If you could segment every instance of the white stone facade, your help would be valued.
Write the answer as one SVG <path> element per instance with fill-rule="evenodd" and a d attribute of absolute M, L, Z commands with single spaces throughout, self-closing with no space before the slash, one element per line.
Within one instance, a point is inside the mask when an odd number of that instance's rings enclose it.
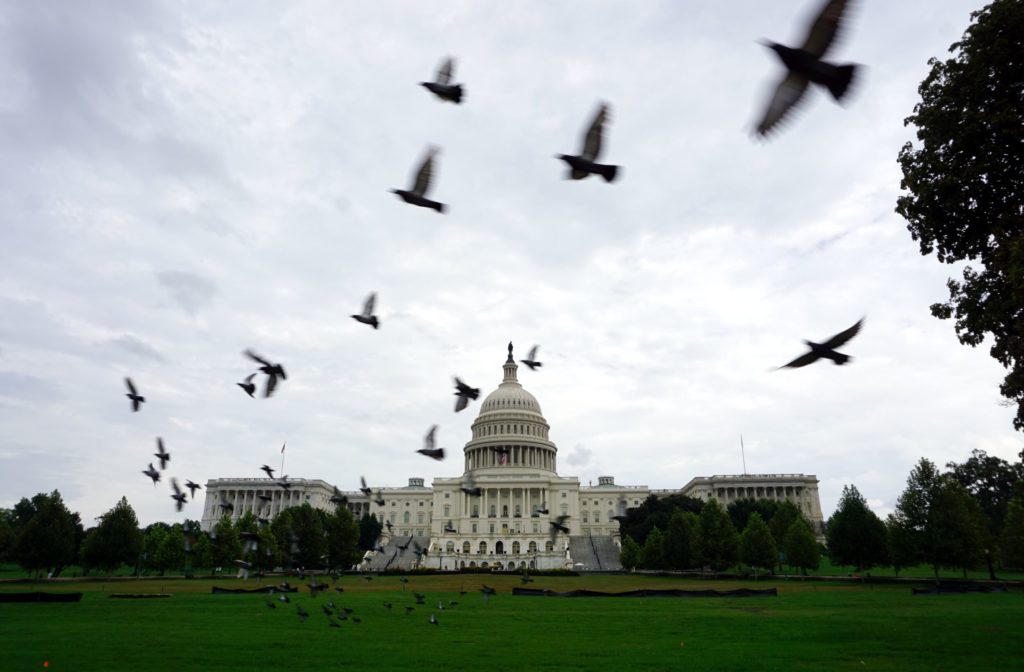
<path fill-rule="evenodd" d="M 572 568 L 567 534 L 560 534 L 552 544 L 549 521 L 566 514 L 571 536 L 614 538 L 618 543 L 618 523 L 613 518 L 623 507 L 637 507 L 650 495 L 684 494 L 706 500 L 713 496 L 725 504 L 742 497 L 793 500 L 820 531 L 821 514 L 816 477 L 799 474 L 697 477 L 680 490 L 650 490 L 645 486 L 618 486 L 611 476 L 601 476 L 597 486 L 581 486 L 577 478 L 557 475 L 557 447 L 549 438 L 549 426 L 536 399 L 520 385 L 510 343 L 501 385 L 484 399 L 471 429 L 472 438 L 464 447 L 464 470 L 462 476 L 435 479 L 429 488 L 421 478 L 410 478 L 408 486 L 380 488 L 381 506 L 359 491 L 345 493 L 349 508 L 357 518 L 368 512 L 392 527 L 384 532 L 383 544 L 393 536 L 417 536 L 430 551 L 421 563 L 427 567 L 454 570 L 462 567 L 533 568 Z M 334 487 L 322 480 L 290 479 L 291 489 L 286 492 L 275 480 L 263 478 L 209 480 L 201 526 L 209 531 L 224 512 L 218 505 L 224 500 L 235 504 L 231 515 L 235 519 L 249 511 L 270 519 L 284 508 L 308 503 L 324 510 L 333 510 Z M 483 494 L 473 498 L 461 489 L 469 475 Z M 261 494 L 273 497 L 268 504 L 257 496 Z"/>

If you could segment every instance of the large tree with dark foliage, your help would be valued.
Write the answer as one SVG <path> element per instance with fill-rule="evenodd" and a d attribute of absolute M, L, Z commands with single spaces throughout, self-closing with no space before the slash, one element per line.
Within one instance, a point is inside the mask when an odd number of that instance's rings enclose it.
<path fill-rule="evenodd" d="M 965 579 L 968 571 L 981 563 L 989 538 L 986 522 L 980 506 L 970 495 L 964 487 L 945 474 L 934 489 L 926 530 L 926 559 L 933 567 L 936 578 L 940 567 L 963 569 Z"/>
<path fill-rule="evenodd" d="M 143 533 L 139 528 L 138 518 L 126 498 L 123 496 L 112 509 L 100 517 L 98 526 L 92 530 L 83 543 L 82 554 L 82 563 L 89 568 L 96 568 L 107 571 L 112 571 L 123 565 L 136 565 L 142 552 L 144 538 Z M 159 524 L 161 532 L 165 532 L 167 525 Z"/>
<path fill-rule="evenodd" d="M 1024 96 L 1024 4 L 1018 0 L 996 0 L 971 16 L 973 21 L 961 39 L 949 48 L 954 57 L 943 61 L 930 59 L 931 71 L 918 89 L 922 98 L 904 124 L 916 126 L 919 144 L 905 143 L 898 157 L 904 175 L 900 186 L 907 192 L 899 197 L 896 211 L 905 218 L 923 256 L 935 252 L 940 263 L 979 262 L 964 268 L 962 281 L 948 279 L 949 302 L 931 305 L 932 314 L 941 319 L 956 318 L 956 330 L 961 343 L 976 346 L 992 335 L 991 355 L 1010 371 L 1001 386 L 1001 393 L 1018 408 L 1013 426 L 1024 431 L 1024 200 L 1024 135 L 1021 131 L 1021 102 Z"/>
<path fill-rule="evenodd" d="M 869 509 L 864 498 L 854 485 L 844 486 L 836 511 L 828 521 L 826 534 L 829 556 L 834 565 L 853 565 L 859 570 L 866 569 L 886 563 L 886 529 L 884 524 L 873 511 Z"/>
<path fill-rule="evenodd" d="M 976 449 L 971 452 L 971 457 L 961 464 L 950 462 L 946 464 L 953 478 L 965 488 L 980 506 L 987 519 L 989 530 L 993 535 L 998 535 L 1002 528 L 1008 504 L 1024 476 L 1024 463 L 1010 463 L 998 457 L 988 455 L 985 451 Z"/>
<path fill-rule="evenodd" d="M 701 566 L 709 567 L 715 571 L 722 571 L 735 564 L 737 559 L 739 536 L 728 515 L 716 499 L 710 499 L 704 505 L 698 518 L 697 537 L 697 557 Z"/>
<path fill-rule="evenodd" d="M 358 545 L 360 550 L 365 551 L 371 550 L 374 548 L 383 528 L 383 524 L 379 521 L 375 515 L 368 514 L 364 514 L 359 521 L 359 536 Z"/>
<path fill-rule="evenodd" d="M 333 568 L 347 569 L 357 563 L 362 555 L 358 545 L 360 531 L 351 512 L 346 507 L 338 506 L 335 511 L 327 516 L 324 524 L 328 559 L 328 567 Z"/>
<path fill-rule="evenodd" d="M 15 559 L 26 570 L 32 572 L 52 572 L 55 577 L 62 569 L 73 561 L 75 550 L 75 526 L 78 514 L 72 514 L 64 504 L 59 492 L 55 490 L 50 495 L 40 494 L 33 498 L 29 508 L 23 507 L 22 514 L 32 513 L 19 532 L 14 551 Z M 16 511 L 20 505 L 29 501 L 24 499 L 15 507 Z"/>
<path fill-rule="evenodd" d="M 663 497 L 650 495 L 640 506 L 628 509 L 626 513 L 626 518 L 620 525 L 620 534 L 631 536 L 642 546 L 646 540 L 647 536 L 655 526 L 664 531 L 668 528 L 670 518 L 677 509 L 699 514 L 704 504 L 702 500 L 684 495 L 674 495 Z"/>
<path fill-rule="evenodd" d="M 746 530 L 750 516 L 754 513 L 758 513 L 764 522 L 770 521 L 774 516 L 780 504 L 776 500 L 744 498 L 729 503 L 727 510 L 734 527 L 738 530 Z"/>

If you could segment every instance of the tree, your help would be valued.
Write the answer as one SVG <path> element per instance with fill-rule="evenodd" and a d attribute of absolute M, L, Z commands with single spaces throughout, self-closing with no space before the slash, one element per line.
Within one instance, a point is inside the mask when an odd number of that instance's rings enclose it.
<path fill-rule="evenodd" d="M 321 567 L 324 563 L 322 557 L 326 554 L 327 549 L 321 512 L 311 506 L 307 501 L 301 505 L 290 509 L 292 521 L 292 532 L 294 536 L 297 551 L 293 559 L 300 567 L 307 568 Z"/>
<path fill-rule="evenodd" d="M 668 528 L 668 523 L 675 510 L 679 509 L 697 514 L 703 506 L 703 501 L 697 498 L 681 495 L 673 495 L 665 497 L 651 495 L 638 507 L 627 509 L 625 520 L 620 523 L 620 534 L 632 536 L 642 546 L 645 542 L 647 536 L 654 527 L 664 530 Z"/>
<path fill-rule="evenodd" d="M 358 545 L 360 532 L 352 514 L 346 507 L 338 506 L 333 513 L 327 517 L 325 525 L 326 541 L 328 560 L 328 567 L 346 569 L 359 562 L 362 555 Z"/>
<path fill-rule="evenodd" d="M 1013 569 L 1024 569 L 1024 497 L 1016 496 L 1009 502 L 1000 542 L 1000 550 L 1002 562 L 1005 567 Z"/>
<path fill-rule="evenodd" d="M 15 515 L 13 510 L 9 509 L 0 509 L 0 562 L 6 562 L 12 559 L 17 538 L 17 531 L 15 525 Z"/>
<path fill-rule="evenodd" d="M 1024 477 L 1024 464 L 1018 463 L 1012 464 L 995 456 L 989 456 L 985 451 L 976 449 L 971 452 L 971 457 L 961 464 L 950 462 L 946 464 L 953 478 L 962 485 L 981 507 L 987 519 L 990 532 L 997 535 L 1002 528 L 1008 503 L 1014 492 L 1014 488 Z"/>
<path fill-rule="evenodd" d="M 778 509 L 779 503 L 773 500 L 744 498 L 729 503 L 727 510 L 734 527 L 738 530 L 745 530 L 751 515 L 756 512 L 760 515 L 763 521 L 771 520 Z"/>
<path fill-rule="evenodd" d="M 937 579 L 939 567 L 963 569 L 965 579 L 967 570 L 977 566 L 981 561 L 983 550 L 987 547 L 985 535 L 987 530 L 983 513 L 979 505 L 961 485 L 951 478 L 943 478 L 934 493 L 926 530 L 928 561 L 933 567 Z"/>
<path fill-rule="evenodd" d="M 184 535 L 182 525 L 176 523 L 166 531 L 160 544 L 156 551 L 155 564 L 162 573 L 167 570 L 180 570 L 185 566 Z"/>
<path fill-rule="evenodd" d="M 739 557 L 742 562 L 757 570 L 758 568 L 769 570 L 773 568 L 778 561 L 778 551 L 768 526 L 759 513 L 754 512 L 749 516 L 747 525 L 740 537 L 739 548 Z"/>
<path fill-rule="evenodd" d="M 160 563 L 159 549 L 166 539 L 168 532 L 168 527 L 162 524 L 149 526 L 144 534 L 142 548 L 142 565 L 147 568 L 157 570 L 163 575 L 166 566 Z"/>
<path fill-rule="evenodd" d="M 941 476 L 934 463 L 922 457 L 912 470 L 907 480 L 907 485 L 903 493 L 898 498 L 894 514 L 899 525 L 898 534 L 902 536 L 898 539 L 900 556 L 899 561 L 902 567 L 906 567 L 925 561 L 927 555 L 925 534 L 932 501 L 940 480 Z"/>
<path fill-rule="evenodd" d="M 887 548 L 889 561 L 897 577 L 900 570 L 915 565 L 921 559 L 921 551 L 917 544 L 919 538 L 903 516 L 897 512 L 888 515 L 886 520 L 887 542 Z"/>
<path fill-rule="evenodd" d="M 233 524 L 229 515 L 225 513 L 214 527 L 210 547 L 210 561 L 214 567 L 222 567 L 232 565 L 241 556 L 242 548 L 239 532 Z"/>
<path fill-rule="evenodd" d="M 100 516 L 98 525 L 83 542 L 82 559 L 85 566 L 110 572 L 124 565 L 134 566 L 138 561 L 143 550 L 143 534 L 139 527 L 137 516 L 125 496 L 123 496 L 112 509 Z"/>
<path fill-rule="evenodd" d="M 75 531 L 75 517 L 67 508 L 63 502 L 59 491 L 55 490 L 48 495 L 41 493 L 32 500 L 31 516 L 20 531 L 13 554 L 19 565 L 29 572 L 51 572 L 55 577 L 63 567 L 71 563 L 74 557 Z"/>
<path fill-rule="evenodd" d="M 930 306 L 932 314 L 939 319 L 956 318 L 955 328 L 961 343 L 977 347 L 989 333 L 994 339 L 989 353 L 1009 371 L 999 390 L 1017 409 L 1014 428 L 1024 430 L 1024 216 L 1019 195 L 1024 192 L 1024 145 L 1020 133 L 1020 102 L 1024 79 L 1024 4 L 1017 0 L 996 0 L 972 15 L 972 24 L 950 50 L 954 57 L 944 61 L 930 59 L 931 71 L 918 89 L 921 99 L 904 123 L 916 125 L 919 148 L 908 141 L 898 154 L 903 176 L 896 211 L 906 219 L 913 239 L 919 242 L 922 256 L 936 251 L 939 262 L 978 261 L 981 267 L 965 266 L 962 281 L 948 279 L 949 302 Z"/>
<path fill-rule="evenodd" d="M 815 570 L 820 566 L 820 553 L 818 544 L 810 524 L 801 516 L 794 519 L 783 537 L 783 546 L 787 564 L 792 567 L 800 568 L 805 576 L 808 569 Z"/>
<path fill-rule="evenodd" d="M 886 563 L 886 530 L 884 524 L 867 506 L 866 502 L 855 486 L 849 485 L 844 487 L 836 510 L 828 522 L 826 532 L 829 554 L 833 564 L 844 565 L 854 565 L 858 571 Z"/>
<path fill-rule="evenodd" d="M 776 510 L 771 519 L 767 519 L 770 530 L 778 548 L 783 550 L 785 536 L 794 521 L 798 519 L 803 519 L 803 515 L 798 507 L 792 502 L 788 500 L 780 501 Z"/>
<path fill-rule="evenodd" d="M 665 566 L 671 569 L 688 569 L 695 566 L 694 555 L 698 518 L 694 513 L 677 509 L 669 520 L 663 544 Z"/>
<path fill-rule="evenodd" d="M 375 515 L 365 514 L 361 518 L 359 524 L 359 538 L 358 545 L 360 550 L 365 551 L 374 549 L 383 528 L 383 524 L 377 519 Z"/>
<path fill-rule="evenodd" d="M 638 566 L 641 549 L 637 542 L 631 537 L 627 535 L 622 537 L 622 544 L 620 554 L 620 562 L 625 569 L 632 569 Z"/>
<path fill-rule="evenodd" d="M 665 569 L 664 547 L 664 536 L 656 526 L 650 531 L 640 552 L 640 566 L 646 569 Z"/>
<path fill-rule="evenodd" d="M 722 571 L 735 564 L 737 557 L 738 534 L 728 515 L 716 499 L 709 499 L 703 506 L 698 519 L 697 535 L 698 543 L 698 557 L 701 566 L 709 567 L 715 571 Z"/>

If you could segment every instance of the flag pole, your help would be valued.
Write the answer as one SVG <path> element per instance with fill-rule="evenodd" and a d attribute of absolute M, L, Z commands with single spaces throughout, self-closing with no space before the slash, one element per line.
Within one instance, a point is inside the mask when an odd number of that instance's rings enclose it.
<path fill-rule="evenodd" d="M 745 459 L 745 451 L 742 434 L 740 436 L 741 449 L 741 453 L 743 461 L 743 473 L 746 477 L 747 473 Z"/>
<path fill-rule="evenodd" d="M 285 455 L 285 450 L 286 442 L 282 444 L 281 455 L 281 463 L 279 472 L 283 480 L 284 474 L 283 468 Z"/>

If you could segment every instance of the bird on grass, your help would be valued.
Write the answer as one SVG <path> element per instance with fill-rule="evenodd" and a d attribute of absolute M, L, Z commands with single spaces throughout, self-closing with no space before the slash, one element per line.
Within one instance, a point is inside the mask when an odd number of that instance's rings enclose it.
<path fill-rule="evenodd" d="M 496 590 L 484 584 L 480 589 L 481 594 L 482 593 L 485 603 L 488 602 L 490 597 L 496 593 Z"/>
<path fill-rule="evenodd" d="M 384 601 L 383 606 L 390 611 L 392 609 L 393 605 L 391 602 L 385 602 Z"/>
<path fill-rule="evenodd" d="M 429 620 L 430 624 L 437 625 L 439 624 L 435 614 L 432 613 Z"/>
<path fill-rule="evenodd" d="M 554 521 L 550 521 L 550 539 L 553 544 L 556 540 L 557 536 L 560 531 L 568 535 L 570 531 L 569 527 L 565 524 L 569 517 L 568 515 L 559 515 Z"/>
<path fill-rule="evenodd" d="M 403 584 L 407 584 L 408 582 L 408 578 L 403 576 L 399 578 L 399 582 L 400 582 Z"/>
<path fill-rule="evenodd" d="M 843 365 L 849 362 L 852 358 L 836 350 L 857 335 L 863 324 L 864 317 L 851 327 L 833 336 L 823 343 L 817 343 L 805 340 L 804 342 L 811 350 L 777 369 L 788 368 L 799 368 L 810 364 L 820 359 L 824 358 L 832 360 L 835 365 Z"/>
<path fill-rule="evenodd" d="M 444 459 L 445 453 L 444 448 L 435 448 L 435 441 L 436 433 L 438 425 L 433 425 L 424 438 L 424 447 L 416 451 L 421 454 L 439 461 Z"/>
<path fill-rule="evenodd" d="M 583 179 L 592 174 L 598 174 L 610 183 L 616 179 L 619 167 L 614 165 L 600 164 L 595 162 L 601 153 L 604 129 L 604 125 L 609 115 L 609 106 L 602 102 L 584 138 L 582 152 L 578 155 L 572 155 L 560 154 L 555 157 L 566 162 L 570 168 L 568 175 L 569 179 L 578 180 Z"/>
<path fill-rule="evenodd" d="M 318 582 L 314 575 L 310 580 L 308 587 L 310 591 L 312 597 L 318 597 L 319 593 L 324 591 L 328 588 L 327 584 Z"/>
<path fill-rule="evenodd" d="M 271 609 L 276 609 L 276 604 L 272 601 L 268 600 L 266 603 L 267 607 Z"/>
<path fill-rule="evenodd" d="M 463 410 L 467 407 L 470 400 L 476 400 L 480 393 L 480 388 L 473 388 L 466 384 L 459 378 L 455 376 L 455 395 L 457 399 L 455 406 L 455 412 L 459 412 Z"/>
<path fill-rule="evenodd" d="M 454 68 L 454 60 L 448 57 L 439 68 L 434 82 L 421 82 L 420 85 L 424 87 L 443 101 L 451 102 L 457 104 L 461 104 L 464 91 L 462 85 L 458 84 L 451 84 Z"/>
<path fill-rule="evenodd" d="M 269 398 L 275 390 L 278 383 L 278 379 L 286 380 L 287 376 L 282 364 L 279 363 L 275 364 L 258 355 L 249 348 L 243 353 L 251 359 L 261 364 L 260 371 L 267 375 L 267 380 L 264 392 L 264 397 Z"/>
<path fill-rule="evenodd" d="M 158 452 L 153 454 L 160 461 L 160 469 L 163 470 L 166 468 L 166 463 L 170 461 L 171 457 L 169 453 L 166 452 L 162 438 L 158 437 L 157 440 Z"/>
<path fill-rule="evenodd" d="M 144 397 L 138 394 L 136 388 L 131 379 L 126 377 L 124 380 L 129 392 L 125 396 L 131 400 L 133 412 L 139 412 L 142 403 L 146 401 Z"/>
<path fill-rule="evenodd" d="M 421 207 L 433 209 L 440 213 L 444 213 L 446 206 L 442 203 L 426 198 L 426 195 L 430 188 L 434 169 L 434 158 L 440 149 L 434 146 L 430 146 L 421 165 L 418 170 L 411 189 L 392 189 L 391 191 L 407 203 Z"/>
<path fill-rule="evenodd" d="M 539 345 L 534 345 L 529 352 L 526 358 L 519 361 L 532 370 L 536 370 L 538 368 L 543 366 L 542 362 L 537 361 L 537 352 L 539 348 Z"/>
<path fill-rule="evenodd" d="M 810 83 L 817 84 L 826 88 L 837 102 L 842 100 L 856 72 L 857 66 L 853 64 L 837 65 L 822 60 L 842 26 L 844 12 L 849 4 L 850 0 L 826 0 L 810 23 L 806 37 L 800 47 L 795 48 L 768 41 L 762 43 L 775 52 L 787 69 L 786 75 L 778 84 L 756 129 L 757 134 L 764 137 L 773 130 L 802 99 Z"/>
<path fill-rule="evenodd" d="M 297 605 L 297 614 L 300 620 L 300 622 L 305 623 L 309 616 L 308 612 L 300 605 Z"/>
<path fill-rule="evenodd" d="M 190 492 L 192 500 L 194 498 L 194 494 L 197 489 L 202 489 L 202 486 L 193 482 L 190 480 L 186 480 L 186 488 L 188 488 Z"/>
<path fill-rule="evenodd" d="M 148 469 L 141 472 L 146 475 L 152 479 L 155 486 L 160 479 L 160 474 L 154 467 L 152 463 L 149 463 Z"/>
<path fill-rule="evenodd" d="M 471 472 L 466 472 L 462 485 L 460 486 L 460 490 L 473 497 L 478 497 L 482 496 L 482 488 L 477 486 Z"/>
<path fill-rule="evenodd" d="M 253 397 L 256 387 L 256 385 L 251 380 L 258 374 L 252 373 L 244 379 L 244 383 L 235 383 L 240 387 L 249 395 L 247 396 Z"/>
<path fill-rule="evenodd" d="M 411 614 L 414 610 L 414 607 L 410 606 L 407 606 L 403 609 L 405 609 L 405 613 L 407 616 Z"/>
<path fill-rule="evenodd" d="M 376 293 L 372 292 L 366 299 L 364 303 L 363 309 L 361 314 L 354 314 L 350 316 L 358 322 L 372 326 L 374 329 L 378 329 L 380 321 L 378 317 L 373 314 L 376 300 Z"/>
<path fill-rule="evenodd" d="M 437 609 L 439 610 L 443 610 L 446 608 L 445 607 L 442 601 L 440 599 L 437 604 Z"/>
<path fill-rule="evenodd" d="M 180 488 L 176 479 L 177 478 L 171 477 L 171 485 L 174 492 L 171 497 L 176 503 L 176 511 L 180 512 L 187 500 L 187 496 L 185 494 Z"/>
<path fill-rule="evenodd" d="M 342 627 L 341 626 L 341 625 L 332 619 L 328 617 L 328 623 L 329 627 L 338 628 Z"/>
<path fill-rule="evenodd" d="M 291 601 L 290 600 L 287 595 L 282 594 L 277 598 L 280 602 L 284 603 L 288 603 Z"/>

